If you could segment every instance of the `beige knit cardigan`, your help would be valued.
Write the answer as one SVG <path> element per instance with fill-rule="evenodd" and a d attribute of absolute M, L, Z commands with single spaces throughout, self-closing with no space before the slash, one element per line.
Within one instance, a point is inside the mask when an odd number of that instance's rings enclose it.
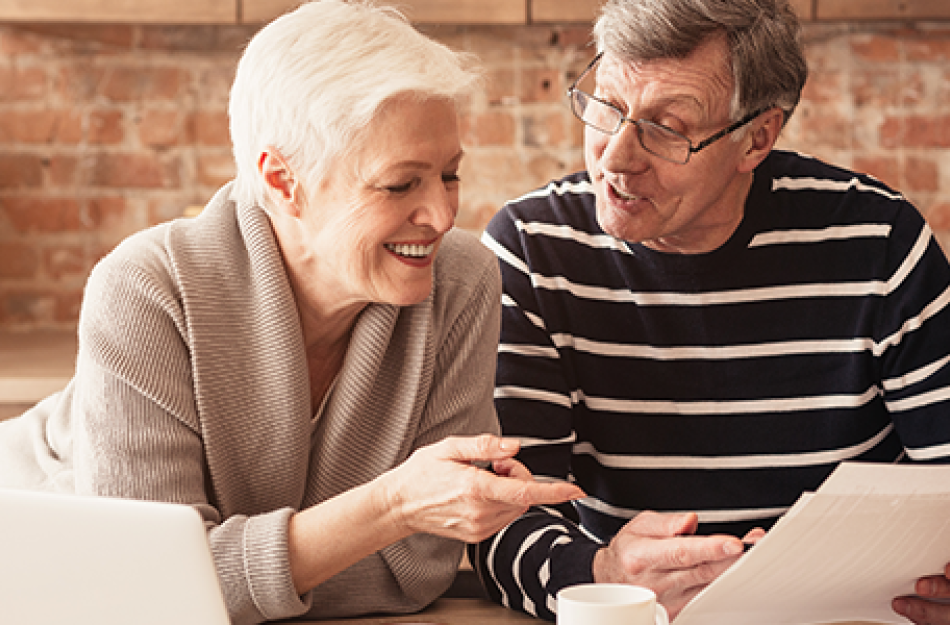
<path fill-rule="evenodd" d="M 314 418 L 298 313 L 269 220 L 260 207 L 235 204 L 225 186 L 198 218 L 171 222 L 131 236 L 95 268 L 87 284 L 81 316 L 76 374 L 66 390 L 45 400 L 19 418 L 0 424 L 0 486 L 178 502 L 195 506 L 207 521 L 212 550 L 233 623 L 239 624 L 304 615 L 323 618 L 378 612 L 410 612 L 425 606 L 449 587 L 463 550 L 460 543 L 421 533 L 399 541 L 349 568 L 301 598 L 294 591 L 287 558 L 287 524 L 291 514 L 372 479 L 402 462 L 413 450 L 451 434 L 497 432 L 492 393 L 501 300 L 497 261 L 473 236 L 453 231 L 446 236 L 435 264 L 433 293 L 415 306 L 369 305 L 358 318 L 340 375 L 321 412 Z"/>

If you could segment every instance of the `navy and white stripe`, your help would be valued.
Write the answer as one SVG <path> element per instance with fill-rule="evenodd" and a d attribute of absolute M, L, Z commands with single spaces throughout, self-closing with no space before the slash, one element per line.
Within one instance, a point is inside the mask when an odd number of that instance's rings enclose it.
<path fill-rule="evenodd" d="M 589 580 L 592 553 L 640 510 L 698 511 L 703 532 L 743 533 L 755 526 L 769 527 L 805 490 L 813 490 L 840 461 L 947 461 L 950 451 L 950 269 L 922 216 L 901 196 L 875 180 L 800 155 L 776 151 L 757 170 L 743 222 L 723 248 L 703 255 L 663 254 L 609 237 L 596 224 L 593 190 L 585 173 L 575 174 L 508 204 L 491 222 L 483 240 L 499 257 L 505 288 L 495 402 L 505 433 L 523 439 L 521 458 L 536 475 L 578 482 L 591 497 L 574 504 L 530 512 L 471 554 L 492 597 L 506 605 L 553 620 L 552 597 L 564 585 Z"/>

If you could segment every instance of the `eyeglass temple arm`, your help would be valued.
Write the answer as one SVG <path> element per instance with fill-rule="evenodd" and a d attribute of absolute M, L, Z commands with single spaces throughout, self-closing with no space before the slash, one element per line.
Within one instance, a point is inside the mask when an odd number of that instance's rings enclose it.
<path fill-rule="evenodd" d="M 695 153 L 703 149 L 712 143 L 729 134 L 753 120 L 768 109 L 767 107 L 754 111 L 715 134 L 702 141 L 694 147 L 690 146 L 690 154 Z"/>
<path fill-rule="evenodd" d="M 567 93 L 569 96 L 575 90 L 580 82 L 591 70 L 602 57 L 604 53 L 600 51 L 594 58 L 578 76 L 568 88 Z"/>

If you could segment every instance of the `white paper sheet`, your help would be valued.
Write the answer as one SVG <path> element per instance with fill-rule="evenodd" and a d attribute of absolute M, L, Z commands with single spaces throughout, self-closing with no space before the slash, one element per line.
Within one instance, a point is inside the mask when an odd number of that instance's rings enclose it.
<path fill-rule="evenodd" d="M 805 494 L 759 543 L 736 564 L 702 592 L 675 618 L 674 625 L 797 625 L 846 621 L 872 621 L 884 623 L 908 623 L 890 609 L 892 598 L 913 593 L 914 584 L 919 577 L 941 573 L 950 558 L 950 466 L 904 466 L 857 463 L 846 463 L 841 466 L 815 494 Z"/>

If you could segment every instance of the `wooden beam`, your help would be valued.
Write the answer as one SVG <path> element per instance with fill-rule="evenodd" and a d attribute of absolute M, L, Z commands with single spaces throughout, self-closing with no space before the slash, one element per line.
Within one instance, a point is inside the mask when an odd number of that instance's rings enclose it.
<path fill-rule="evenodd" d="M 603 0 L 530 0 L 530 19 L 532 23 L 569 23 L 573 22 L 586 23 L 593 23 L 597 16 Z M 814 19 L 813 5 L 815 0 L 789 0 L 801 21 L 809 21 Z"/>
<path fill-rule="evenodd" d="M 803 22 L 810 21 L 815 19 L 814 12 L 814 7 L 816 0 L 790 0 L 790 3 L 801 21 Z"/>
<path fill-rule="evenodd" d="M 236 0 L 0 0 L 0 21 L 115 23 L 200 24 L 233 24 L 237 22 Z"/>
<path fill-rule="evenodd" d="M 533 23 L 564 23 L 576 22 L 593 24 L 603 0 L 530 0 L 530 18 Z"/>
<path fill-rule="evenodd" d="M 399 9 L 414 23 L 468 24 L 505 24 L 522 25 L 527 23 L 527 0 L 384 0 L 382 4 L 388 4 Z M 242 3 L 241 14 L 242 22 L 250 24 L 267 22 L 300 5 L 301 0 L 237 0 Z"/>
<path fill-rule="evenodd" d="M 817 20 L 867 20 L 890 19 L 950 19 L 950 1 L 946 0 L 817 0 Z"/>

